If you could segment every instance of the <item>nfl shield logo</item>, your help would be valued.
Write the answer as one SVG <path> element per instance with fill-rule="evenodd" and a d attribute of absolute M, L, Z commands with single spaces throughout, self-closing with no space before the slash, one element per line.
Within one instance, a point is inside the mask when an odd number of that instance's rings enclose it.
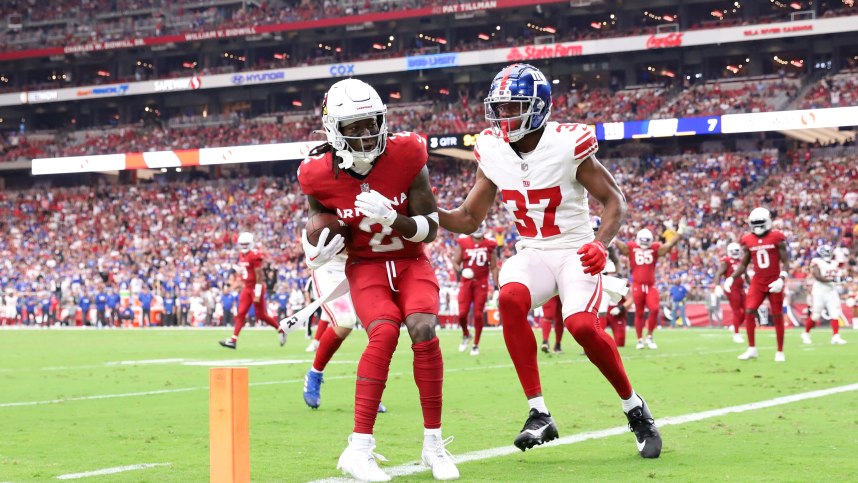
<path fill-rule="evenodd" d="M 527 171 L 529 167 L 527 163 L 521 163 L 521 170 L 526 171 Z"/>
<path fill-rule="evenodd" d="M 370 190 L 369 184 L 367 183 L 362 183 L 361 186 L 361 191 L 364 192 L 369 192 Z"/>

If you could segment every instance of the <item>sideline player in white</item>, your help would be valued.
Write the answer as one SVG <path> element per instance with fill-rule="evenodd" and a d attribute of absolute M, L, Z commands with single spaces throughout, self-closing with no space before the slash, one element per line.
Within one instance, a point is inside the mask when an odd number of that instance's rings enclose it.
<path fill-rule="evenodd" d="M 306 374 L 303 392 L 304 401 L 311 409 L 318 409 L 321 404 L 321 385 L 323 381 L 323 373 L 328 363 L 355 327 L 357 320 L 350 293 L 322 305 L 322 318 L 330 324 L 321 337 L 315 353 L 314 360 L 310 369 Z M 316 298 L 331 292 L 346 278 L 345 269 L 347 256 L 344 252 L 332 258 L 328 263 L 312 271 L 312 289 Z M 379 404 L 378 413 L 386 412 L 385 405 Z M 306 233 L 302 232 L 302 244 L 307 245 Z"/>
<path fill-rule="evenodd" d="M 503 204 L 514 218 L 521 239 L 517 245 L 518 252 L 501 267 L 499 305 L 505 342 L 530 406 L 529 416 L 514 443 L 522 451 L 557 438 L 558 431 L 543 398 L 537 361 L 537 342 L 526 315 L 559 292 L 565 325 L 619 395 L 640 455 L 648 459 L 660 456 L 662 441 L 646 403 L 633 390 L 614 342 L 598 325 L 597 312 L 602 294 L 602 272 L 606 263 L 608 246 L 620 227 L 626 208 L 624 197 L 612 176 L 593 156 L 599 148 L 595 135 L 586 125 L 547 122 L 552 103 L 550 81 L 536 68 L 527 64 L 514 64 L 505 68 L 494 78 L 485 102 L 486 116 L 493 126 L 479 136 L 474 152 L 478 165 L 475 184 L 460 207 L 448 211 L 439 209 L 441 226 L 456 233 L 470 233 L 476 230 L 500 191 Z M 589 221 L 588 192 L 603 204 L 602 223 L 595 237 Z"/>
<path fill-rule="evenodd" d="M 839 335 L 839 322 L 842 311 L 842 303 L 836 287 L 840 277 L 840 271 L 837 263 L 833 258 L 833 251 L 829 245 L 821 245 L 817 250 L 817 256 L 811 260 L 812 273 L 814 280 L 812 290 L 812 298 L 811 313 L 805 325 L 805 330 L 801 336 L 804 344 L 811 344 L 810 330 L 822 320 L 822 314 L 826 314 L 831 324 L 833 334 L 831 340 L 831 344 L 843 344 L 847 342 Z"/>

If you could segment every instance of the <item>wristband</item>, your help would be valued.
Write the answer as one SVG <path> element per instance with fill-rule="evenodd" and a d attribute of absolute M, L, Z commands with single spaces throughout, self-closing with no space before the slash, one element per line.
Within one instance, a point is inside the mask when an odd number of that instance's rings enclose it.
<path fill-rule="evenodd" d="M 262 286 L 260 283 L 256 283 L 254 289 L 254 296 L 256 297 L 260 297 L 262 292 Z"/>
<path fill-rule="evenodd" d="M 421 242 L 426 239 L 429 233 L 430 226 L 426 216 L 418 215 L 411 218 L 416 224 L 416 232 L 413 236 L 409 237 L 405 237 L 405 239 L 416 243 Z"/>

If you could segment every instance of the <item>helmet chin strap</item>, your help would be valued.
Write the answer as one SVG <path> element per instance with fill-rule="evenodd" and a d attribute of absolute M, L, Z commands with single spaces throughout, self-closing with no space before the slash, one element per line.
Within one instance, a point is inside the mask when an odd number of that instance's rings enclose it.
<path fill-rule="evenodd" d="M 337 165 L 342 169 L 349 169 L 361 175 L 366 175 L 371 170 L 375 157 L 370 157 L 364 156 L 356 157 L 351 151 L 347 150 L 338 150 L 335 154 L 343 160 Z M 367 158 L 371 158 L 368 161 Z"/>

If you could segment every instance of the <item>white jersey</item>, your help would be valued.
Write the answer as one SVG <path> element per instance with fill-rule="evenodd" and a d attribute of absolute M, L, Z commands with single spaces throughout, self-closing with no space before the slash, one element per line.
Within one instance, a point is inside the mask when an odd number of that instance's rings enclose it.
<path fill-rule="evenodd" d="M 516 249 L 529 248 L 542 249 L 577 248 L 593 240 L 594 236 L 590 224 L 587 191 L 576 179 L 578 166 L 599 149 L 594 132 L 583 124 L 562 124 L 555 122 L 547 122 L 542 137 L 534 151 L 520 156 L 502 139 L 493 135 L 491 130 L 484 130 L 475 144 L 475 156 L 482 171 L 499 189 L 504 205 L 515 220 L 520 239 Z"/>
<path fill-rule="evenodd" d="M 819 273 L 824 277 L 833 280 L 835 280 L 839 273 L 838 263 L 835 261 L 826 261 L 819 257 L 814 257 L 811 261 L 811 267 L 818 267 Z M 826 291 L 834 289 L 836 284 L 834 281 L 828 282 L 823 282 L 814 278 L 813 289 L 814 292 L 821 291 Z"/>

